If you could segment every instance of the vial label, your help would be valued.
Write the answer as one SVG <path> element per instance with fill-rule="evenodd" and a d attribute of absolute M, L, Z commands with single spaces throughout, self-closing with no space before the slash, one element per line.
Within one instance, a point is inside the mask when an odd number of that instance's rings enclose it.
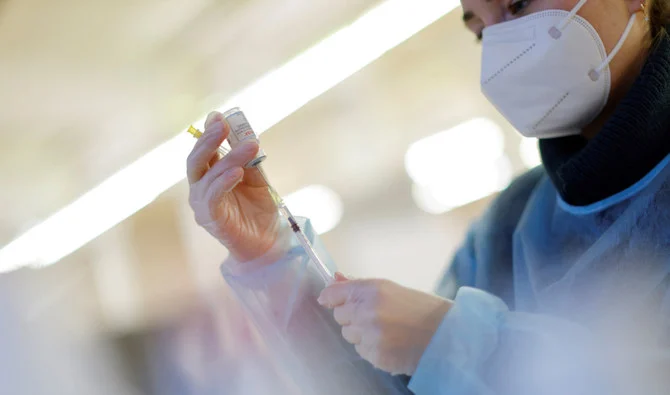
<path fill-rule="evenodd" d="M 231 131 L 227 139 L 231 147 L 234 148 L 244 141 L 255 141 L 256 143 L 260 143 L 259 139 L 252 129 L 243 112 L 238 108 L 234 108 L 223 114 L 229 126 Z M 260 148 L 255 158 L 248 162 L 245 166 L 246 169 L 258 165 L 266 159 L 266 155 L 263 149 Z"/>
<path fill-rule="evenodd" d="M 229 139 L 232 147 L 236 146 L 238 143 L 249 140 L 257 140 L 257 138 L 249 123 L 244 115 L 241 111 L 232 114 L 227 117 L 227 121 L 231 129 L 231 133 Z"/>

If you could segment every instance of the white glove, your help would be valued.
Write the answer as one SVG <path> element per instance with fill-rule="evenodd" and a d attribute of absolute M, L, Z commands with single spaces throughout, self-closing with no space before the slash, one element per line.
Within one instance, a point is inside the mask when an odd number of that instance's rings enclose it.
<path fill-rule="evenodd" d="M 393 374 L 413 375 L 423 354 L 446 314 L 452 305 L 451 301 L 429 294 L 407 288 L 387 280 L 348 280 L 339 274 L 335 283 L 324 289 L 317 301 L 322 305 L 334 309 L 335 320 L 342 326 L 342 334 L 348 342 L 354 344 L 357 352 L 376 367 Z"/>

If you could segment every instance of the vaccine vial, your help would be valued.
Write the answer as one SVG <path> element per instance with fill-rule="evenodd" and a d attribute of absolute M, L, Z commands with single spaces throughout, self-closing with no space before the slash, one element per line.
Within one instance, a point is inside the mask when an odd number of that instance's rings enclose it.
<path fill-rule="evenodd" d="M 235 107 L 225 112 L 223 116 L 230 128 L 230 133 L 227 139 L 232 149 L 244 142 L 253 141 L 260 144 L 258 137 L 251 127 L 243 112 L 239 108 Z M 261 148 L 254 159 L 248 162 L 244 167 L 248 168 L 256 166 L 266 159 L 267 156 L 262 148 Z"/>

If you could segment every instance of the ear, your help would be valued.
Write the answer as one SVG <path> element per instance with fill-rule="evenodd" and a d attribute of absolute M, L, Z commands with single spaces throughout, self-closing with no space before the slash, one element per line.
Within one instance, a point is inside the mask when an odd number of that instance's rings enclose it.
<path fill-rule="evenodd" d="M 624 0 L 631 15 L 641 11 L 646 12 L 649 10 L 645 10 L 646 5 L 647 1 L 645 0 Z"/>

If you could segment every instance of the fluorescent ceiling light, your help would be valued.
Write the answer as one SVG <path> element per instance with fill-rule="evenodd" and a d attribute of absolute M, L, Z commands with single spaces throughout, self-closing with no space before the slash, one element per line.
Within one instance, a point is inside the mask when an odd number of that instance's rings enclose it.
<path fill-rule="evenodd" d="M 325 233 L 336 227 L 342 218 L 343 210 L 343 205 L 341 199 L 338 194 L 326 187 L 321 185 L 312 185 L 301 189 L 291 194 L 284 198 L 286 204 L 294 215 L 309 218 L 315 231 L 319 234 Z"/>
<path fill-rule="evenodd" d="M 511 181 L 512 173 L 511 165 L 504 152 L 504 137 L 501 129 L 492 121 L 482 118 L 477 118 L 466 122 L 446 131 L 425 138 L 411 145 L 407 152 L 405 159 L 406 170 L 414 182 L 412 193 L 415 202 L 422 210 L 434 214 L 439 214 L 483 198 L 502 189 Z"/>
<path fill-rule="evenodd" d="M 504 138 L 501 128 L 494 122 L 485 118 L 476 118 L 460 124 L 450 129 L 424 138 L 412 144 L 405 155 L 405 166 L 408 173 L 414 182 L 420 185 L 426 185 L 434 182 L 445 174 L 451 174 L 456 175 L 467 174 L 467 169 L 463 169 L 465 164 L 475 164 L 475 166 L 499 157 L 504 154 Z"/>
<path fill-rule="evenodd" d="M 528 168 L 533 168 L 539 166 L 541 163 L 541 157 L 538 146 L 538 140 L 533 138 L 523 138 L 519 146 L 519 153 L 523 163 Z"/>
<path fill-rule="evenodd" d="M 224 110 L 236 106 L 242 107 L 259 135 L 312 100 L 347 78 L 451 11 L 460 4 L 455 0 L 388 0 L 279 68 L 267 74 L 228 100 L 220 109 Z M 25 266 L 42 266 L 55 263 L 147 205 L 163 192 L 184 178 L 185 157 L 193 144 L 184 133 L 171 139 L 120 171 L 75 201 L 7 245 L 0 252 L 0 272 L 12 270 Z"/>
<path fill-rule="evenodd" d="M 509 159 L 504 156 L 495 161 L 482 164 L 465 172 L 462 177 L 454 179 L 446 177 L 439 183 L 426 185 L 412 184 L 412 197 L 419 208 L 430 214 L 441 214 L 484 198 L 505 188 L 512 179 L 512 168 Z"/>

